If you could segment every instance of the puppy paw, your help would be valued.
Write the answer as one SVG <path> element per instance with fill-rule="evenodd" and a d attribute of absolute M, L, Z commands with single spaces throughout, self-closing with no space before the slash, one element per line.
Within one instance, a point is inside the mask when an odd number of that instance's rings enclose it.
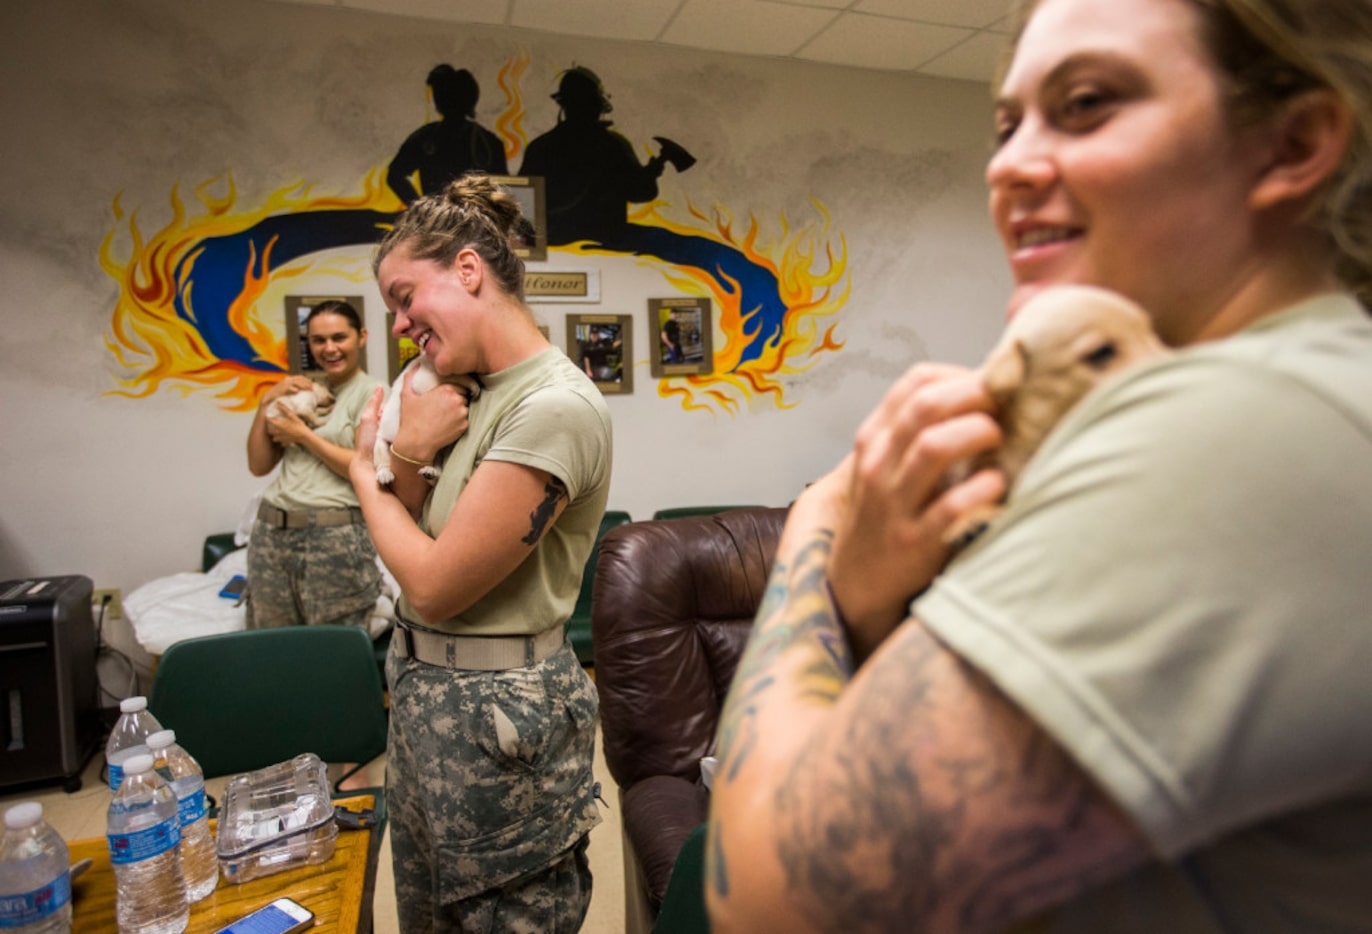
<path fill-rule="evenodd" d="M 377 470 L 376 479 L 379 486 L 384 487 L 389 487 L 394 480 L 394 473 L 388 468 L 381 468 Z"/>
<path fill-rule="evenodd" d="M 432 465 L 427 465 L 419 469 L 419 474 L 425 479 L 431 483 L 436 482 L 441 475 L 441 469 Z"/>

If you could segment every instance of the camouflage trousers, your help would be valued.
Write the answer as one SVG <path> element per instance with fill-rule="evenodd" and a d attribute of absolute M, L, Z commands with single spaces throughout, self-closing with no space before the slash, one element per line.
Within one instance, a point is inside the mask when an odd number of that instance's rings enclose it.
<path fill-rule="evenodd" d="M 386 663 L 391 707 L 386 790 L 398 912 L 401 932 L 575 932 L 580 928 L 591 898 L 591 876 L 586 854 L 589 831 L 600 822 L 592 766 L 598 701 L 594 687 L 567 642 L 557 653 L 531 666 L 494 672 L 456 671 L 390 655 Z"/>
<path fill-rule="evenodd" d="M 381 575 L 376 563 L 376 552 L 363 523 L 335 527 L 282 529 L 257 520 L 249 541 L 247 559 L 247 627 L 251 629 L 313 624 L 353 625 L 366 629 L 381 591 Z"/>

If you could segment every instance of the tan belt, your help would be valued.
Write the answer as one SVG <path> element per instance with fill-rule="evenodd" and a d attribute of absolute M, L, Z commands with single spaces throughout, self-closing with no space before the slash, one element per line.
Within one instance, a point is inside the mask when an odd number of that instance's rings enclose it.
<path fill-rule="evenodd" d="M 447 634 L 416 627 L 398 617 L 392 648 L 400 658 L 411 658 L 429 665 L 457 670 L 496 671 L 530 666 L 551 656 L 563 645 L 566 636 L 560 626 L 534 636 L 467 636 Z"/>
<path fill-rule="evenodd" d="M 360 508 L 341 508 L 287 512 L 264 502 L 259 505 L 257 518 L 272 527 L 291 529 L 315 527 L 332 527 L 363 523 L 363 517 Z"/>

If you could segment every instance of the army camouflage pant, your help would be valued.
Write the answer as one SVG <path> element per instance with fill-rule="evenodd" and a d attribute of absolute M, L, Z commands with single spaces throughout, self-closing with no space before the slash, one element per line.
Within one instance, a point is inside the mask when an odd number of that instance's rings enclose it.
<path fill-rule="evenodd" d="M 586 852 L 589 831 L 600 822 L 592 766 L 598 701 L 595 688 L 566 642 L 558 652 L 533 666 L 494 672 L 456 671 L 390 655 L 386 663 L 391 707 L 386 790 L 400 930 L 406 934 L 435 931 L 548 934 L 578 931 L 590 903 L 592 883 Z"/>
<path fill-rule="evenodd" d="M 381 577 L 373 545 L 364 524 L 317 528 L 281 529 L 256 521 L 248 546 L 247 563 L 248 594 L 247 621 L 248 629 L 313 624 L 353 625 L 366 629 L 381 590 Z"/>

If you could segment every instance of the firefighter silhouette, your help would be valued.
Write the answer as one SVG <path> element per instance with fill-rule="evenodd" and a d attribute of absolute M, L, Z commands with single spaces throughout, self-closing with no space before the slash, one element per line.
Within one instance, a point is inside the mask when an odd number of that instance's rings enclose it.
<path fill-rule="evenodd" d="M 551 96 L 561 107 L 557 126 L 529 142 L 519 173 L 528 176 L 542 176 L 545 180 L 547 243 L 559 245 L 585 240 L 608 244 L 618 239 L 627 226 L 627 204 L 649 201 L 658 195 L 658 180 L 668 162 L 683 172 L 696 160 L 675 142 L 655 136 L 662 150 L 645 164 L 640 163 L 628 140 L 612 128 L 612 121 L 602 118 L 613 109 L 599 77 L 585 66 L 575 66 L 562 73 L 557 92 Z"/>
<path fill-rule="evenodd" d="M 387 182 L 396 195 L 408 205 L 421 195 L 440 191 L 451 181 L 471 170 L 479 170 L 498 175 L 508 174 L 507 163 L 502 143 L 496 135 L 475 122 L 474 115 L 480 91 L 474 76 L 466 69 L 458 70 L 447 64 L 439 64 L 429 72 L 426 83 L 432 90 L 433 101 L 442 119 L 426 124 L 409 135 L 388 166 Z M 411 178 L 417 171 L 419 179 L 418 190 Z"/>

